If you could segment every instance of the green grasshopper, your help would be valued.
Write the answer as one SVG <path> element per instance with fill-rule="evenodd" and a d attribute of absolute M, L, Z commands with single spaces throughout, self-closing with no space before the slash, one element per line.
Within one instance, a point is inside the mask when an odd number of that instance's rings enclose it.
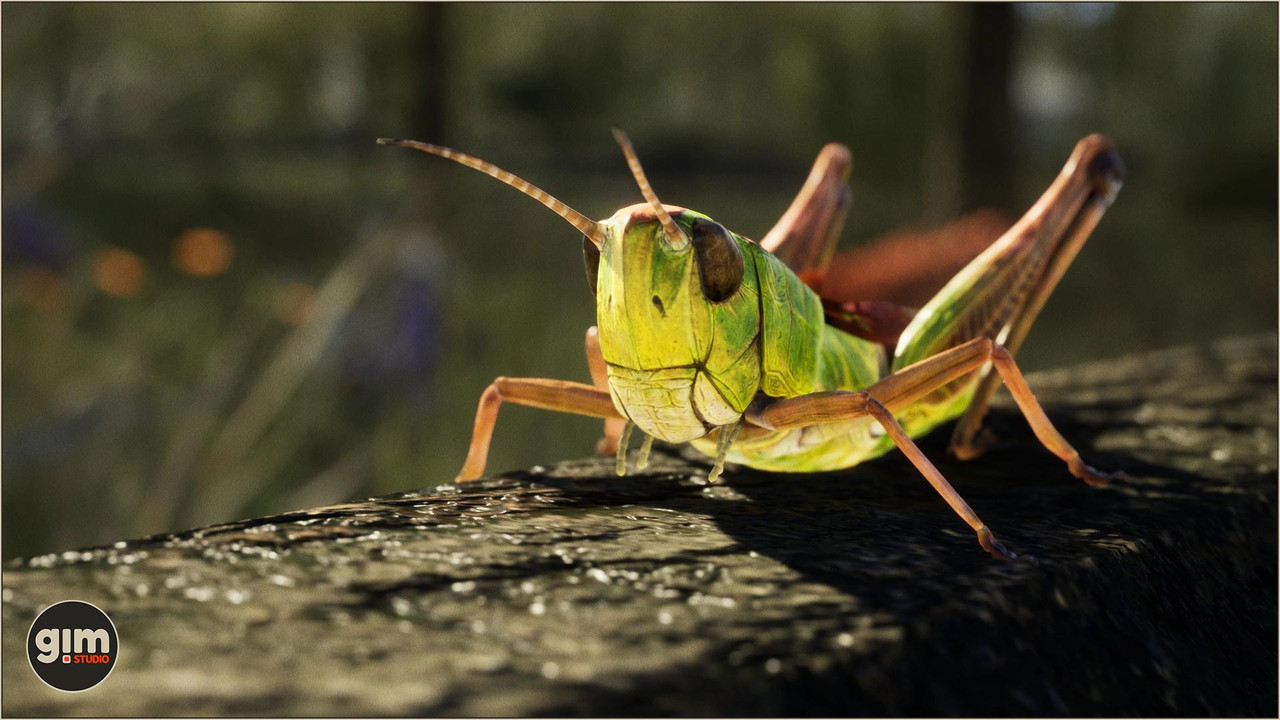
<path fill-rule="evenodd" d="M 758 244 L 732 232 L 706 215 L 659 202 L 625 133 L 613 131 L 646 202 L 621 209 L 597 223 L 522 179 L 490 163 L 452 149 L 408 140 L 379 139 L 379 143 L 414 148 L 477 169 L 525 193 L 565 219 L 584 235 L 584 256 L 597 307 L 597 326 L 587 330 L 586 347 L 593 384 L 536 378 L 497 378 L 481 395 L 468 455 L 457 481 L 470 481 L 483 475 L 499 405 L 506 402 L 605 419 L 604 453 L 616 449 L 620 475 L 632 430 L 645 433 L 638 466 L 643 467 L 653 438 L 692 445 L 715 460 L 708 480 L 717 481 L 727 460 L 767 471 L 810 472 L 844 469 L 899 448 L 978 537 L 981 546 L 1000 560 L 1020 558 L 1005 548 L 912 440 L 959 416 L 949 449 L 962 460 L 978 456 L 991 440 L 978 432 L 998 381 L 1003 381 L 1042 444 L 1068 464 L 1071 473 L 1093 486 L 1117 477 L 1090 468 L 1050 423 L 1012 358 L 1047 298 L 1118 192 L 1124 170 L 1111 142 L 1100 134 L 1083 138 L 1050 188 L 1016 224 L 974 259 L 916 313 L 884 301 L 842 303 L 821 297 L 822 283 L 842 227 L 849 200 L 850 152 L 841 144 L 824 146 L 803 188 L 776 226 Z"/>

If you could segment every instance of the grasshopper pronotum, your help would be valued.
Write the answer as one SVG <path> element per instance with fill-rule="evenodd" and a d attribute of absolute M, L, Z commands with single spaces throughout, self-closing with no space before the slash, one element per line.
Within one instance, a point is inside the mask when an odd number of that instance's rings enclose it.
<path fill-rule="evenodd" d="M 769 471 L 802 472 L 844 469 L 898 447 L 977 535 L 982 547 L 999 559 L 1015 559 L 911 440 L 959 416 L 949 449 L 961 459 L 976 457 L 986 447 L 977 434 L 997 382 L 1003 380 L 1040 441 L 1087 484 L 1104 484 L 1114 477 L 1089 467 L 1052 426 L 1012 358 L 1046 300 L 1118 192 L 1124 170 L 1111 142 L 1100 134 L 1083 138 L 1054 182 L 1031 209 L 916 312 L 882 301 L 842 303 L 821 297 L 822 281 L 841 230 L 849 198 L 850 152 L 841 144 L 824 146 L 802 190 L 777 225 L 758 244 L 732 232 L 704 214 L 659 202 L 626 135 L 613 131 L 646 202 L 622 208 L 606 220 L 594 221 L 525 181 L 485 161 L 447 148 L 409 140 L 378 140 L 444 157 L 488 174 L 534 198 L 584 234 L 584 255 L 597 306 L 597 326 L 587 330 L 586 347 L 593 384 L 538 378 L 497 378 L 481 395 L 469 451 L 458 482 L 482 476 L 499 407 L 502 401 L 605 419 L 604 452 L 617 451 L 619 473 L 624 472 L 627 441 L 635 428 L 645 434 L 640 462 L 643 467 L 652 439 L 691 444 L 715 459 L 709 480 L 716 481 L 726 460 Z"/>

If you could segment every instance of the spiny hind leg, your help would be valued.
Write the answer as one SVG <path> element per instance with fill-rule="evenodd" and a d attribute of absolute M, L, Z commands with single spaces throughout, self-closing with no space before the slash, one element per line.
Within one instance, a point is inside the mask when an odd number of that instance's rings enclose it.
<path fill-rule="evenodd" d="M 1011 353 L 1003 346 L 993 345 L 991 358 L 993 365 L 1038 438 L 1045 447 L 1067 463 L 1072 474 L 1093 486 L 1106 486 L 1109 481 L 1125 478 L 1122 472 L 1108 473 L 1100 471 L 1084 463 L 1079 454 L 1059 433 L 1048 418 L 1026 382 Z"/>
<path fill-rule="evenodd" d="M 512 378 L 498 377 L 481 395 L 474 423 L 473 435 L 466 461 L 454 482 L 464 482 L 477 479 L 484 473 L 494 428 L 500 406 L 504 401 L 526 406 L 605 419 L 621 419 L 611 400 L 609 393 L 592 386 L 574 382 L 539 378 Z"/>
<path fill-rule="evenodd" d="M 1016 354 L 1042 308 L 1113 200 L 1125 172 L 1112 142 L 1098 134 L 1081 139 L 1062 171 L 1037 202 L 1013 226 L 967 266 L 922 309 L 909 335 L 901 338 L 897 353 L 896 367 L 926 359 L 960 340 L 979 337 L 998 338 L 1009 356 Z M 982 421 L 1000 378 L 1013 389 L 1008 376 L 1012 359 L 1005 359 L 1000 377 L 984 368 L 967 408 L 957 424 L 949 449 L 962 460 L 976 457 L 992 444 L 993 435 L 982 430 Z M 1028 391 L 1019 403 L 1030 420 L 1039 412 L 1028 412 L 1028 404 L 1035 404 Z M 1049 447 L 1062 457 L 1066 445 L 1055 440 Z M 1071 462 L 1075 473 L 1079 463 Z"/>
<path fill-rule="evenodd" d="M 1003 381 L 1040 442 L 1068 465 L 1070 472 L 1090 485 L 1099 486 L 1123 477 L 1122 473 L 1103 473 L 1085 464 L 1078 453 L 1054 427 L 1028 385 L 1008 349 L 985 338 L 978 338 L 901 369 L 866 389 L 895 411 L 902 409 L 929 392 L 980 368 L 989 361 L 994 371 L 981 379 L 978 390 L 987 382 Z M 961 419 L 974 418 L 975 425 L 981 421 L 982 412 Z"/>
<path fill-rule="evenodd" d="M 900 410 L 933 390 L 979 369 L 988 362 L 992 364 L 994 372 L 980 380 L 979 391 L 983 388 L 982 383 L 1003 380 L 1021 411 L 1042 444 L 1067 464 L 1070 472 L 1090 485 L 1098 486 L 1123 477 L 1122 473 L 1107 474 L 1086 465 L 1075 450 L 1053 426 L 1029 387 L 1008 350 L 986 338 L 978 338 L 904 368 L 870 386 L 867 391 L 894 410 Z M 972 416 L 980 423 L 981 413 Z"/>
<path fill-rule="evenodd" d="M 893 441 L 957 515 L 975 531 L 982 547 L 998 559 L 1035 561 L 1031 557 L 1018 555 L 1008 550 L 998 541 L 990 530 L 906 433 L 886 406 L 866 391 L 856 392 L 835 391 L 817 393 L 779 401 L 750 414 L 748 420 L 757 425 L 778 430 L 858 418 L 870 415 L 884 428 Z"/>
<path fill-rule="evenodd" d="M 1003 346 L 993 345 L 991 360 L 993 367 L 980 378 L 969 407 L 957 422 L 950 441 L 949 452 L 962 461 L 979 457 L 995 443 L 996 438 L 993 432 L 982 424 L 998 381 L 1002 380 L 1038 438 L 1045 447 L 1067 463 L 1073 475 L 1094 486 L 1106 486 L 1110 480 L 1124 479 L 1124 472 L 1103 472 L 1085 464 L 1076 451 L 1053 426 L 1025 380 L 1010 351 Z"/>
<path fill-rule="evenodd" d="M 593 385 L 607 394 L 609 390 L 607 375 L 607 365 L 600 348 L 597 326 L 590 326 L 586 332 L 585 343 L 585 351 Z M 611 455 L 617 453 L 625 425 L 625 420 L 611 418 L 604 421 L 603 435 L 597 443 L 596 448 L 596 453 L 602 455 Z"/>
<path fill-rule="evenodd" d="M 972 373 L 990 361 L 996 373 L 991 377 L 1003 380 L 1041 443 L 1066 463 L 1072 474 L 1091 485 L 1101 485 L 1123 475 L 1102 473 L 1085 464 L 1077 452 L 1055 429 L 1031 391 L 1008 350 L 986 338 L 977 338 L 900 369 L 867 388 L 866 392 L 893 411 L 900 411 L 936 389 Z M 765 408 L 759 415 L 766 427 L 794 427 L 830 421 L 824 418 L 827 411 L 819 402 L 801 400 L 823 396 L 819 394 L 779 401 Z"/>

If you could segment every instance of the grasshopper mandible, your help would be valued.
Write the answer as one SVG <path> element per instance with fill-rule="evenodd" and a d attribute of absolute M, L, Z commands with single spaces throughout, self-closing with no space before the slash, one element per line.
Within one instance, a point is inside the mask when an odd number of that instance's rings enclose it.
<path fill-rule="evenodd" d="M 409 140 L 380 139 L 378 143 L 414 148 L 477 169 L 525 193 L 565 219 L 584 235 L 584 256 L 597 307 L 597 326 L 587 330 L 586 349 L 593 384 L 538 378 L 497 378 L 481 395 L 468 455 L 457 481 L 474 480 L 483 474 L 499 406 L 505 402 L 605 419 L 601 452 L 617 451 L 619 474 L 633 429 L 645 434 L 638 465 L 643 468 L 653 439 L 690 444 L 715 459 L 708 480 L 717 481 L 726 460 L 769 471 L 804 472 L 844 469 L 898 447 L 977 536 L 981 546 L 998 559 L 1020 559 L 1005 548 L 912 440 L 959 416 L 949 449 L 962 460 L 978 456 L 989 442 L 978 431 L 998 381 L 1003 381 L 1042 444 L 1066 463 L 1071 473 L 1093 486 L 1117 477 L 1090 468 L 1051 424 L 1012 359 L 1041 308 L 1119 190 L 1124 170 L 1111 141 L 1096 133 L 1081 140 L 1053 184 L 1018 222 L 975 258 L 917 312 L 883 301 L 844 303 L 822 297 L 822 283 L 849 206 L 850 151 L 840 143 L 823 147 L 803 188 L 776 226 L 756 244 L 701 213 L 659 202 L 625 133 L 613 131 L 645 202 L 621 209 L 597 223 L 522 179 L 490 163 L 452 149 Z"/>

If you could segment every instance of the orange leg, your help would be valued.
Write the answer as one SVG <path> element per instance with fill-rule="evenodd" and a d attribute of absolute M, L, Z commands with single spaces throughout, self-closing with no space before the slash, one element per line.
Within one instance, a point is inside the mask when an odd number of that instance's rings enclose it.
<path fill-rule="evenodd" d="M 1075 449 L 1054 429 L 1007 350 L 985 338 L 977 338 L 902 369 L 860 392 L 822 392 L 778 401 L 748 415 L 752 423 L 774 431 L 871 415 L 884 427 L 895 443 L 946 501 L 978 534 L 981 545 L 998 558 L 1011 559 L 1017 557 L 1003 548 L 977 516 L 914 443 L 893 416 L 893 411 L 903 409 L 930 392 L 970 373 L 990 362 L 1009 388 L 1017 404 L 1043 445 L 1067 463 L 1071 473 L 1091 485 L 1102 485 L 1117 476 L 1101 473 L 1085 464 Z"/>
<path fill-rule="evenodd" d="M 478 479 L 484 473 L 495 423 L 500 405 L 505 401 L 527 406 L 606 419 L 621 419 L 608 392 L 589 385 L 567 381 L 536 378 L 511 378 L 499 377 L 485 390 L 480 399 L 474 423 L 473 435 L 466 461 L 454 482 L 463 482 Z"/>
<path fill-rule="evenodd" d="M 827 422 L 853 419 L 870 415 L 882 425 L 897 446 L 948 504 L 976 533 L 981 546 L 997 559 L 1035 561 L 1011 552 L 998 542 L 990 530 L 906 433 L 888 408 L 867 391 L 852 392 L 836 391 L 803 396 L 780 401 L 753 414 L 747 419 L 756 424 L 778 430 Z"/>
<path fill-rule="evenodd" d="M 976 283 L 975 287 L 993 285 L 1005 299 L 1000 305 L 1005 312 L 988 314 L 988 337 L 998 337 L 1010 357 L 1016 354 L 1050 295 L 1091 235 L 1119 188 L 1125 171 L 1112 143 L 1098 134 L 1081 139 L 1060 175 L 1042 197 L 996 244 L 1005 248 L 989 265 L 993 280 Z M 995 437 L 981 425 L 1000 378 L 1013 390 L 1013 384 L 1003 371 L 999 377 L 989 371 L 983 372 L 967 409 L 957 423 L 948 450 L 960 459 L 970 459 L 983 453 L 992 443 Z M 972 305 L 970 323 L 989 312 L 986 302 Z M 960 317 L 954 321 L 964 326 L 966 318 Z"/>
<path fill-rule="evenodd" d="M 1004 347 L 996 345 L 991 352 L 993 365 L 1031 426 L 1037 437 L 1044 446 L 1067 463 L 1072 474 L 1092 486 L 1105 486 L 1110 480 L 1124 478 L 1123 473 L 1104 473 L 1085 464 L 1076 450 L 1055 429 L 1031 391 L 1011 354 Z"/>
<path fill-rule="evenodd" d="M 1022 559 L 1031 562 L 1036 561 L 1029 556 L 1021 557 L 1005 548 L 958 493 L 906 433 L 888 409 L 873 398 L 868 398 L 867 410 L 886 430 L 897 446 L 948 504 L 976 533 L 981 546 L 996 558 L 1006 560 Z"/>

